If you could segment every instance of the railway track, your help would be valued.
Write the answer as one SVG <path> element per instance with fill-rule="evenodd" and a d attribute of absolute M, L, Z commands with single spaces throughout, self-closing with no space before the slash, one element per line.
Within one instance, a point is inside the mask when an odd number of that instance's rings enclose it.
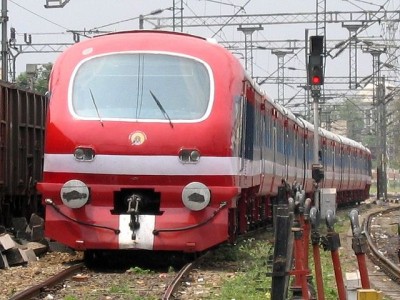
<path fill-rule="evenodd" d="M 399 222 L 399 205 L 385 210 L 372 213 L 367 216 L 363 224 L 363 230 L 364 230 L 369 248 L 368 255 L 369 259 L 376 265 L 371 267 L 369 273 L 370 280 L 377 289 L 381 290 L 384 294 L 392 299 L 399 299 L 400 295 L 399 289 L 400 281 L 400 268 L 398 262 L 394 261 L 393 257 L 389 257 L 389 254 L 386 249 L 399 249 L 398 238 L 391 236 L 386 233 L 376 233 L 374 227 L 379 228 L 390 225 L 394 225 L 393 222 Z M 385 239 L 377 241 L 377 235 L 383 235 Z M 387 224 L 385 225 L 375 225 L 375 223 L 380 224 Z M 397 240 L 397 243 L 393 243 L 393 240 Z M 386 221 L 382 220 L 387 217 Z M 376 221 L 380 218 L 380 222 Z M 386 275 L 390 280 L 386 279 Z"/>
<path fill-rule="evenodd" d="M 84 268 L 84 263 L 77 263 L 64 270 L 63 270 L 44 281 L 29 288 L 17 294 L 10 298 L 10 300 L 20 300 L 31 299 L 39 295 L 46 289 L 51 288 L 56 285 L 62 282 L 66 279 L 72 276 Z"/>
<path fill-rule="evenodd" d="M 65 289 L 67 286 L 69 295 L 79 298 L 81 296 L 86 296 L 86 292 L 92 292 L 97 289 L 99 294 L 103 294 L 116 288 L 112 286 L 114 281 L 113 277 L 123 276 L 120 271 L 96 271 L 87 269 L 83 262 L 75 264 L 68 268 L 61 271 L 45 280 L 26 289 L 11 297 L 10 300 L 43 299 L 47 299 L 46 296 L 50 299 L 64 299 L 65 295 Z M 172 271 L 168 276 L 163 273 L 155 273 L 151 275 L 147 274 L 143 277 L 133 272 L 125 272 L 130 279 L 138 285 L 129 287 L 134 294 L 146 297 L 155 297 L 165 300 L 173 299 L 175 293 L 179 291 L 182 282 L 194 268 L 208 256 L 207 253 L 184 265 L 180 270 L 174 273 Z M 119 291 L 119 296 L 112 299 L 125 299 L 123 293 Z M 91 291 L 86 291 L 81 288 L 85 285 L 91 286 Z M 154 281 L 165 281 L 155 288 Z M 109 286 L 104 286 L 105 281 Z"/>
<path fill-rule="evenodd" d="M 87 295 L 87 299 L 97 299 L 104 298 L 104 295 L 112 295 L 112 299 L 129 299 L 128 293 L 134 293 L 144 299 L 171 299 L 185 295 L 185 284 L 189 277 L 192 277 L 194 273 L 198 272 L 198 264 L 207 258 L 207 254 L 183 266 L 179 271 L 170 272 L 156 271 L 151 274 L 141 274 L 134 271 L 113 271 L 106 270 L 102 272 L 87 269 L 81 264 L 76 264 L 67 270 L 61 272 L 45 281 L 15 295 L 11 299 L 44 299 L 49 293 L 55 297 L 51 299 L 64 299 L 68 295 L 73 296 L 77 299 Z M 370 245 L 370 254 L 371 259 L 375 265 L 370 264 L 369 276 L 371 282 L 375 288 L 382 291 L 384 295 L 390 297 L 384 299 L 400 299 L 400 292 L 397 284 L 400 282 L 400 275 L 399 266 L 394 262 L 387 258 L 382 252 L 382 241 L 377 243 L 381 245 L 376 245 L 375 240 L 377 234 L 372 232 L 378 227 L 376 224 L 377 220 L 384 218 L 385 214 L 396 213 L 400 207 L 392 207 L 388 210 L 375 212 L 367 216 L 363 225 L 363 229 L 366 234 L 367 241 Z M 119 291 L 119 297 L 109 291 L 116 289 L 117 281 L 127 288 L 123 291 Z M 397 213 L 393 216 L 385 216 L 393 223 L 400 214 Z M 394 246 L 392 240 L 392 247 L 398 247 L 396 243 Z M 81 274 L 75 275 L 77 272 L 81 272 Z M 380 270 L 385 271 L 384 275 Z M 392 280 L 387 279 L 388 275 Z M 74 276 L 79 279 L 74 280 Z M 181 284 L 184 279 L 185 283 Z M 379 266 L 378 271 L 376 266 Z"/>
<path fill-rule="evenodd" d="M 171 282 L 166 289 L 166 290 L 162 298 L 164 300 L 169 300 L 178 289 L 184 277 L 188 275 L 193 268 L 198 264 L 198 263 L 197 259 L 195 262 L 192 262 L 187 264 L 179 271 Z"/>
<path fill-rule="evenodd" d="M 371 225 L 372 219 L 380 214 L 386 214 L 400 209 L 398 207 L 394 207 L 382 212 L 376 212 L 369 215 L 364 225 L 364 230 L 367 234 L 366 235 L 368 242 L 370 250 L 370 258 L 383 269 L 386 274 L 394 281 L 400 284 L 400 269 L 398 265 L 397 265 L 390 259 L 386 256 L 384 256 L 375 243 L 371 237 L 370 232 Z"/>

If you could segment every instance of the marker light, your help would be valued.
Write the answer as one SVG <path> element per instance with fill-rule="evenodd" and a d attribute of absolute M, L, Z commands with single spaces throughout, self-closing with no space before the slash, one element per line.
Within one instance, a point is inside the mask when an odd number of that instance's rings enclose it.
<path fill-rule="evenodd" d="M 79 208 L 83 206 L 88 202 L 89 196 L 89 190 L 86 184 L 79 180 L 70 180 L 65 183 L 61 189 L 60 194 L 62 201 L 67 207 L 72 208 Z"/>
<path fill-rule="evenodd" d="M 199 182 L 192 182 L 185 186 L 182 192 L 182 200 L 185 206 L 189 209 L 195 211 L 199 211 L 203 209 L 209 205 L 211 193 L 207 186 Z"/>

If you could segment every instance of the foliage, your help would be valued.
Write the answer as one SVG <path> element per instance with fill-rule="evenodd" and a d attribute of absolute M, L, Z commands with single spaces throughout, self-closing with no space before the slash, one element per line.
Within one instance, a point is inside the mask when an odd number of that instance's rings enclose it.
<path fill-rule="evenodd" d="M 359 100 L 350 98 L 344 102 L 342 107 L 339 112 L 339 119 L 345 120 L 347 123 L 347 131 L 346 136 L 360 142 L 371 150 L 373 158 L 375 158 L 377 147 L 381 146 L 377 144 L 378 142 L 376 128 L 378 105 L 370 106 L 370 104 L 364 105 Z M 386 141 L 390 167 L 396 169 L 400 169 L 400 136 L 397 132 L 400 107 L 398 88 L 391 92 L 385 92 L 393 95 L 386 100 L 386 109 L 387 141 Z M 368 128 L 364 123 L 364 118 L 369 114 L 372 118 L 371 125 L 370 123 Z"/>
<path fill-rule="evenodd" d="M 392 117 L 388 118 L 387 139 L 388 137 L 387 145 L 388 143 L 388 151 L 390 163 L 390 166 L 396 169 L 400 169 L 400 136 L 398 133 L 398 128 L 399 124 L 398 121 L 400 118 L 399 111 L 400 113 L 400 106 L 399 95 L 397 94 L 389 104 L 387 107 L 388 114 L 392 114 Z"/>
<path fill-rule="evenodd" d="M 220 246 L 219 246 L 218 250 L 213 253 L 213 259 L 217 261 L 236 261 L 240 258 L 238 258 L 239 252 L 237 251 L 237 247 L 234 245 L 228 244 L 224 244 Z"/>
<path fill-rule="evenodd" d="M 16 80 L 16 84 L 18 88 L 31 90 L 33 86 L 33 91 L 40 94 L 45 94 L 48 90 L 48 86 L 50 74 L 52 67 L 52 63 L 47 63 L 49 64 L 40 65 L 37 69 L 36 73 L 32 77 L 26 72 L 21 73 Z"/>
<path fill-rule="evenodd" d="M 362 135 L 364 127 L 363 119 L 362 110 L 359 105 L 355 104 L 358 103 L 349 99 L 349 101 L 345 101 L 341 107 L 339 114 L 340 118 L 347 122 L 347 132 L 346 134 L 348 138 L 358 141 L 363 141 L 363 137 Z"/>

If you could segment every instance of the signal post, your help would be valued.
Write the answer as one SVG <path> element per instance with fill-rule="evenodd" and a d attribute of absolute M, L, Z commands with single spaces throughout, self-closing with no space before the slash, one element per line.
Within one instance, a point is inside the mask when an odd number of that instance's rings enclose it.
<path fill-rule="evenodd" d="M 315 168 L 319 168 L 320 162 L 318 140 L 318 132 L 319 124 L 318 105 L 319 99 L 321 95 L 321 86 L 324 82 L 324 75 L 323 58 L 324 51 L 323 47 L 324 43 L 324 36 L 311 36 L 310 39 L 311 46 L 308 64 L 308 83 L 311 88 L 312 96 L 313 100 L 314 118 L 314 147 L 313 174 L 313 179 L 318 183 L 323 177 L 323 173 L 317 178 L 314 178 L 314 173 L 318 173 L 314 169 Z M 322 174 L 322 178 L 319 178 L 321 176 Z"/>
<path fill-rule="evenodd" d="M 314 151 L 312 169 L 312 177 L 315 181 L 314 206 L 318 200 L 320 196 L 319 183 L 324 177 L 322 161 L 320 161 L 319 148 L 319 114 L 318 105 L 321 94 L 321 86 L 324 81 L 324 68 L 323 64 L 324 46 L 324 36 L 310 36 L 310 53 L 307 67 L 308 81 L 308 86 L 310 87 L 313 100 L 314 120 L 314 132 L 313 149 Z M 315 268 L 317 287 L 317 291 L 318 299 L 324 300 L 325 298 L 322 276 L 322 271 L 318 247 L 320 240 L 320 236 L 318 230 L 320 216 L 320 212 L 314 207 L 312 209 L 313 234 L 312 235 L 313 251 L 315 262 Z"/>

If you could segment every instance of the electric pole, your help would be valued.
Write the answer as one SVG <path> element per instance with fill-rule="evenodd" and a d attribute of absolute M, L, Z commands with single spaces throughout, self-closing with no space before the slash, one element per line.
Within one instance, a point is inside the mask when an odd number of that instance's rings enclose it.
<path fill-rule="evenodd" d="M 385 93 L 385 80 L 381 76 L 380 68 L 381 70 L 380 55 L 386 52 L 386 49 L 368 49 L 364 51 L 371 54 L 373 58 L 373 72 L 372 76 L 373 94 L 373 104 L 376 109 L 376 146 L 377 168 L 377 199 L 383 198 L 387 199 L 386 161 L 386 116 Z"/>
<path fill-rule="evenodd" d="M 1 22 L 2 24 L 2 44 L 1 57 L 2 61 L 1 78 L 4 81 L 8 81 L 8 48 L 7 27 L 8 18 L 7 11 L 7 0 L 2 0 Z"/>
<path fill-rule="evenodd" d="M 250 65 L 250 74 L 253 78 L 253 53 L 252 36 L 254 32 L 259 30 L 263 30 L 263 28 L 261 25 L 248 27 L 243 27 L 241 24 L 237 30 L 243 32 L 245 36 L 245 69 L 248 70 Z"/>
<path fill-rule="evenodd" d="M 294 50 L 272 50 L 271 53 L 277 56 L 278 60 L 278 75 L 277 79 L 278 89 L 278 102 L 284 106 L 285 106 L 285 94 L 284 92 L 285 88 L 285 84 L 284 65 L 285 65 L 284 61 L 284 57 L 288 54 L 292 54 Z"/>
<path fill-rule="evenodd" d="M 308 83 L 310 86 L 313 100 L 314 116 L 314 158 L 313 162 L 316 166 L 320 164 L 319 153 L 319 143 L 318 139 L 319 131 L 319 119 L 318 106 L 319 100 L 321 96 L 321 88 L 324 83 L 324 62 L 323 64 L 324 56 L 323 58 L 324 50 L 324 36 L 310 36 L 310 45 L 311 43 L 308 65 Z"/>
<path fill-rule="evenodd" d="M 183 0 L 173 0 L 173 31 L 177 31 L 178 27 L 180 32 L 183 32 Z"/>

